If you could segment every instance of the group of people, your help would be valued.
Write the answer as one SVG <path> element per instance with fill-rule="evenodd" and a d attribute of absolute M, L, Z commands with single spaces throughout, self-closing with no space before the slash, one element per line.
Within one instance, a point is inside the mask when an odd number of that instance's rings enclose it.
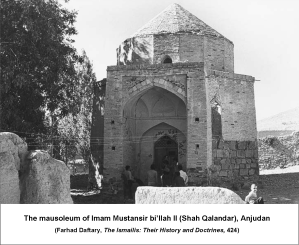
<path fill-rule="evenodd" d="M 158 171 L 157 173 L 155 164 L 152 164 L 150 168 L 152 168 L 147 172 L 147 176 L 148 186 L 158 186 L 160 185 L 164 187 L 169 187 L 173 186 L 180 187 L 187 186 L 188 182 L 188 178 L 187 174 L 183 170 L 183 169 L 182 165 L 177 163 L 176 166 L 169 166 L 168 160 L 167 162 L 166 159 L 163 163 L 162 170 L 162 175 L 160 176 L 160 180 L 159 182 Z"/>
<path fill-rule="evenodd" d="M 149 171 L 147 173 L 147 186 L 158 186 L 169 187 L 173 186 L 180 187 L 187 186 L 188 182 L 188 178 L 187 174 L 183 170 L 182 165 L 177 163 L 176 167 L 171 169 L 166 161 L 165 161 L 162 167 L 162 175 L 158 177 L 158 172 L 157 172 L 155 164 L 152 164 Z M 138 186 L 142 186 L 145 184 L 141 180 L 133 177 L 130 166 L 127 165 L 124 172 L 122 173 L 122 177 L 124 184 L 124 198 L 133 199 L 134 197 L 134 193 Z"/>
<path fill-rule="evenodd" d="M 174 169 L 174 175 L 165 161 L 162 167 L 162 174 L 160 177 L 161 186 L 166 187 L 182 187 L 187 186 L 188 182 L 188 175 L 183 170 L 182 165 L 177 163 L 176 167 Z M 129 199 L 133 199 L 134 195 L 133 195 L 136 190 L 138 186 L 144 185 L 142 181 L 133 177 L 131 171 L 130 166 L 126 166 L 125 171 L 122 176 L 124 180 L 124 186 L 125 184 L 124 193 L 124 198 L 128 195 Z M 251 185 L 251 190 L 247 196 L 246 195 L 245 202 L 248 204 L 264 204 L 263 198 L 257 196 L 257 187 L 256 183 Z M 147 186 L 159 186 L 159 179 L 155 164 L 152 164 L 149 171 L 147 173 Z"/>
<path fill-rule="evenodd" d="M 188 185 L 188 178 L 187 174 L 183 170 L 183 168 L 181 164 L 177 164 L 175 168 L 173 169 L 169 168 L 168 164 L 163 165 L 162 170 L 162 174 L 160 177 L 160 181 L 159 183 L 157 171 L 155 170 L 155 166 L 154 164 L 150 167 L 152 168 L 148 173 L 148 179 L 152 179 L 149 177 L 152 175 L 153 171 L 155 171 L 157 176 L 155 183 L 149 182 L 148 185 L 153 186 L 158 186 L 161 182 L 161 186 L 166 187 L 183 187 Z"/>

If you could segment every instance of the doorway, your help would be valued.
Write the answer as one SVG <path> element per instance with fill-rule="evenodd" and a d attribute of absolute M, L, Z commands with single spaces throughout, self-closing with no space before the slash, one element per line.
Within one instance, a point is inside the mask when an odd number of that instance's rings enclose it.
<path fill-rule="evenodd" d="M 168 136 L 162 136 L 160 139 L 155 142 L 154 147 L 154 160 L 158 174 L 158 176 L 162 176 L 162 168 L 165 164 L 167 160 L 171 176 L 173 176 L 175 171 L 176 164 L 178 160 L 178 145 L 176 141 L 172 139 Z"/>

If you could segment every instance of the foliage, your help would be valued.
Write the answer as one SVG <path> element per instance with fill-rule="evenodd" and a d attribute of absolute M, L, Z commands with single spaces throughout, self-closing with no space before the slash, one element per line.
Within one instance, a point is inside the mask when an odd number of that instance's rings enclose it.
<path fill-rule="evenodd" d="M 58 133 L 62 139 L 64 139 L 61 143 L 61 155 L 63 155 L 65 159 L 64 160 L 72 158 L 79 154 L 88 162 L 88 158 L 90 153 L 90 134 L 92 119 L 92 109 L 93 87 L 96 82 L 96 78 L 93 72 L 91 63 L 88 58 L 85 52 L 83 52 L 82 59 L 82 63 L 76 68 L 77 74 L 77 78 L 75 82 L 77 88 L 76 99 L 78 104 L 77 113 L 70 113 L 65 117 L 61 119 L 58 123 Z"/>
<path fill-rule="evenodd" d="M 76 13 L 63 8 L 56 0 L 2 0 L 0 5 L 1 11 L 1 33 L 0 37 L 1 49 L 1 121 L 1 128 L 8 131 L 35 132 L 46 132 L 46 128 L 44 123 L 46 111 L 55 117 L 61 117 L 69 113 L 76 105 L 75 95 L 76 88 L 73 82 L 76 72 L 75 65 L 81 60 L 73 46 L 71 37 L 76 34 L 74 24 L 76 17 Z"/>
<path fill-rule="evenodd" d="M 55 158 L 67 161 L 79 154 L 86 159 L 89 154 L 89 150 L 93 89 L 96 79 L 92 69 L 92 65 L 85 52 L 80 56 L 72 45 L 74 41 L 71 37 L 77 33 L 74 25 L 77 13 L 66 9 L 55 0 L 1 0 L 0 4 L 1 12 L 1 33 L 0 37 L 1 69 L 1 105 L 0 110 L 1 130 L 17 132 L 21 137 L 25 137 L 30 149 L 42 149 L 49 150 Z"/>

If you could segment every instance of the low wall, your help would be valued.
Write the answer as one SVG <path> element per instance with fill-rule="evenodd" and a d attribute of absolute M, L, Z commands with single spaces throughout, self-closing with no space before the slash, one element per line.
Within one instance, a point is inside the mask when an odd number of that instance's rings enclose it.
<path fill-rule="evenodd" d="M 299 165 L 299 132 L 295 132 L 290 135 L 279 137 L 274 137 L 272 136 L 259 139 L 259 161 L 260 169 L 273 169 L 278 167 L 282 168 L 293 165 Z"/>

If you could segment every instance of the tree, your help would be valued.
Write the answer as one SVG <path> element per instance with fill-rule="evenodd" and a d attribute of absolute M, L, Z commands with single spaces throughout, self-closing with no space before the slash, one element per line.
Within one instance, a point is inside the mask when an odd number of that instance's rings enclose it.
<path fill-rule="evenodd" d="M 76 87 L 76 93 L 74 93 L 74 98 L 77 102 L 76 107 L 74 109 L 58 122 L 58 134 L 60 137 L 61 154 L 66 162 L 67 159 L 74 158 L 78 154 L 82 156 L 87 163 L 90 155 L 90 137 L 92 114 L 93 104 L 92 106 L 93 91 L 93 87 L 96 82 L 96 78 L 92 68 L 92 65 L 85 52 L 83 51 L 82 57 L 82 62 L 76 66 L 76 79 L 74 80 L 74 84 Z"/>
<path fill-rule="evenodd" d="M 64 8 L 55 0 L 1 0 L 0 4 L 1 14 L 0 20 L 1 26 L 0 44 L 1 64 L 1 86 L 0 90 L 1 100 L 1 130 L 12 131 L 38 133 L 47 133 L 47 129 L 45 121 L 47 112 L 51 117 L 52 123 L 66 115 L 77 108 L 76 84 L 73 82 L 76 77 L 76 64 L 82 61 L 72 45 L 73 42 L 72 37 L 76 32 L 74 25 L 76 17 L 76 12 L 70 11 Z"/>

